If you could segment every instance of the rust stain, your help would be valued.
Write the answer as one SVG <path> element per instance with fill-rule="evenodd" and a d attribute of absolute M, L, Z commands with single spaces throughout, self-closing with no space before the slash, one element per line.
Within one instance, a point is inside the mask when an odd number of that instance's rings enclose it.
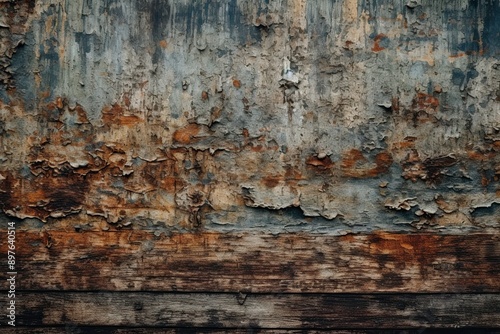
<path fill-rule="evenodd" d="M 161 40 L 159 43 L 159 45 L 160 47 L 165 49 L 166 47 L 167 49 L 168 43 L 166 40 Z"/>
<path fill-rule="evenodd" d="M 221 117 L 222 113 L 222 108 L 215 106 L 211 108 L 211 118 L 212 122 L 217 120 Z"/>
<path fill-rule="evenodd" d="M 400 102 L 398 97 L 393 97 L 391 101 L 391 107 L 393 111 L 399 112 L 401 108 L 400 107 Z"/>
<path fill-rule="evenodd" d="M 299 169 L 296 168 L 291 166 L 286 166 L 285 169 L 285 179 L 288 180 L 299 180 L 304 179 L 304 177 Z"/>
<path fill-rule="evenodd" d="M 64 105 L 63 104 L 63 99 L 60 97 L 59 96 L 56 100 L 56 104 L 55 104 L 58 109 L 63 109 Z"/>
<path fill-rule="evenodd" d="M 410 179 L 415 182 L 418 179 L 434 182 L 439 181 L 443 176 L 442 172 L 448 167 L 455 165 L 458 159 L 451 155 L 445 156 L 431 157 L 422 161 L 417 150 L 413 149 L 408 154 L 402 164 L 403 170 L 402 176 L 406 179 Z"/>
<path fill-rule="evenodd" d="M 437 157 L 428 158 L 423 161 L 423 164 L 427 172 L 429 178 L 434 179 L 438 177 L 441 173 L 444 168 L 453 166 L 457 163 L 457 159 L 452 156 L 441 156 Z"/>
<path fill-rule="evenodd" d="M 366 162 L 367 160 L 359 149 L 351 149 L 343 155 L 341 166 L 344 170 L 347 170 L 355 168 L 360 163 Z"/>
<path fill-rule="evenodd" d="M 328 170 L 334 167 L 334 163 L 329 156 L 320 159 L 318 156 L 314 155 L 312 156 L 311 156 L 306 159 L 306 163 L 307 165 L 312 167 L 319 171 L 323 171 Z"/>
<path fill-rule="evenodd" d="M 435 261 L 439 253 L 438 243 L 440 236 L 426 235 L 393 234 L 381 231 L 369 236 L 368 234 L 367 239 L 369 246 L 370 253 L 377 258 L 381 268 L 386 268 L 387 263 L 391 263 L 397 268 L 404 268 L 408 266 L 418 265 L 422 277 L 426 277 L 432 269 L 431 264 Z"/>
<path fill-rule="evenodd" d="M 386 35 L 381 33 L 381 34 L 376 35 L 374 39 L 374 43 L 372 49 L 370 49 L 374 52 L 379 52 L 384 50 L 387 49 L 379 44 L 384 40 L 388 38 L 387 37 Z"/>
<path fill-rule="evenodd" d="M 415 110 L 422 110 L 428 112 L 435 112 L 438 110 L 439 104 L 439 100 L 435 97 L 434 96 L 422 93 L 418 93 L 414 99 L 413 101 L 413 105 L 412 105 Z"/>
<path fill-rule="evenodd" d="M 412 119 L 415 125 L 419 123 L 434 122 L 436 121 L 435 115 L 439 110 L 440 103 L 438 98 L 428 94 L 421 93 L 417 93 L 412 102 L 410 112 L 411 112 L 410 116 Z"/>
<path fill-rule="evenodd" d="M 338 237 L 341 242 L 351 243 L 356 241 L 356 236 L 353 234 L 347 234 Z"/>
<path fill-rule="evenodd" d="M 142 119 L 135 115 L 125 115 L 125 109 L 120 105 L 116 103 L 111 106 L 112 107 L 107 107 L 103 108 L 102 113 L 102 119 L 105 124 L 109 126 L 116 125 L 121 125 L 130 127 L 142 122 Z"/>
<path fill-rule="evenodd" d="M 196 137 L 199 133 L 202 127 L 199 125 L 195 123 L 191 123 L 186 126 L 174 132 L 173 137 L 174 142 L 181 144 L 185 144 L 186 145 L 197 141 Z"/>
<path fill-rule="evenodd" d="M 52 173 L 43 174 L 34 178 L 33 182 L 21 182 L 19 178 L 9 173 L 1 183 L 0 200 L 2 204 L 2 210 L 22 218 L 27 217 L 37 217 L 44 221 L 49 217 L 63 217 L 70 214 L 79 212 L 86 198 L 89 187 L 88 181 L 82 176 L 75 173 L 70 172 L 64 175 L 56 175 Z"/>
<path fill-rule="evenodd" d="M 387 173 L 390 167 L 393 163 L 393 159 L 391 154 L 388 152 L 379 152 L 375 157 L 375 161 L 376 167 L 368 171 L 368 174 L 373 177 L 374 176 L 378 176 L 376 175 Z"/>
<path fill-rule="evenodd" d="M 404 141 L 392 143 L 392 149 L 395 150 L 399 150 L 412 149 L 415 147 L 415 143 L 417 139 L 418 138 L 410 136 L 404 138 Z"/>
<path fill-rule="evenodd" d="M 489 152 L 469 150 L 467 151 L 467 155 L 470 159 L 478 161 L 488 161 L 494 158 L 497 154 L 496 152 Z"/>
<path fill-rule="evenodd" d="M 350 49 L 355 43 L 349 40 L 346 40 L 345 43 L 345 47 L 346 49 Z"/>
<path fill-rule="evenodd" d="M 204 101 L 207 101 L 209 99 L 209 95 L 207 91 L 202 91 L 201 95 L 201 99 Z"/>
<path fill-rule="evenodd" d="M 481 184 L 483 187 L 487 187 L 490 183 L 490 181 L 484 174 L 482 175 L 481 176 Z"/>
<path fill-rule="evenodd" d="M 265 186 L 269 188 L 273 188 L 277 186 L 280 182 L 282 179 L 282 177 L 278 176 L 267 176 L 269 177 L 264 177 L 262 180 L 262 182 Z"/>
<path fill-rule="evenodd" d="M 259 144 L 255 145 L 251 145 L 250 148 L 253 152 L 262 152 L 266 150 L 266 148 L 262 145 Z"/>
<path fill-rule="evenodd" d="M 77 114 L 77 124 L 88 124 L 89 122 L 88 117 L 86 112 L 81 105 L 77 104 L 75 108 L 75 110 Z"/>
<path fill-rule="evenodd" d="M 124 94 L 123 97 L 123 101 L 126 107 L 129 108 L 131 104 L 131 102 L 130 98 L 128 94 Z"/>
<path fill-rule="evenodd" d="M 342 158 L 341 166 L 343 174 L 349 177 L 360 178 L 375 177 L 388 171 L 393 162 L 392 155 L 388 152 L 381 152 L 376 155 L 373 162 L 370 162 L 363 154 L 360 150 L 352 149 L 345 153 Z"/>

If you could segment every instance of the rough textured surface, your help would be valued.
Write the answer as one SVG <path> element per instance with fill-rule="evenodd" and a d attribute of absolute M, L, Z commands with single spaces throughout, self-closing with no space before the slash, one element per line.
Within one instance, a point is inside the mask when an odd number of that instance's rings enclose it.
<path fill-rule="evenodd" d="M 142 334 L 167 325 L 169 333 L 277 330 L 281 332 L 344 330 L 347 334 L 363 328 L 410 329 L 420 333 L 427 328 L 499 328 L 500 154 L 500 0 L 334 0 L 0 0 L 0 218 L 2 239 L 16 222 L 16 287 L 17 332 L 128 333 L 133 326 Z M 0 254 L 7 254 L 7 242 L 0 242 Z M 7 303 L 6 291 L 0 294 L 0 305 Z"/>
<path fill-rule="evenodd" d="M 203 228 L 223 231 L 254 228 L 273 231 L 297 230 L 342 233 L 383 229 L 409 231 L 422 228 L 453 231 L 498 230 L 500 211 L 500 46 L 499 0 L 439 2 L 432 1 L 350 0 L 328 2 L 311 0 L 253 1 L 224 0 L 214 1 L 82 1 L 45 0 L 41 1 L 1 2 L 3 47 L 0 57 L 4 67 L 0 92 L 0 209 L 8 216 L 39 219 L 61 225 L 90 220 L 100 224 L 130 224 L 161 228 Z"/>
<path fill-rule="evenodd" d="M 381 328 L 402 329 L 420 327 L 429 328 L 483 327 L 485 323 L 499 328 L 500 295 L 448 295 L 444 294 L 432 295 L 339 295 L 320 294 L 310 295 L 249 295 L 242 299 L 238 294 L 176 293 L 161 294 L 147 293 L 110 293 L 98 292 L 84 293 L 68 292 L 32 293 L 25 293 L 26 303 L 22 305 L 20 311 L 23 320 L 18 323 L 22 325 L 54 326 L 64 322 L 80 326 L 95 325 L 106 326 L 196 327 L 214 328 L 297 329 L 346 329 Z"/>
<path fill-rule="evenodd" d="M 180 233 L 169 236 L 131 230 L 115 232 L 92 231 L 82 232 L 45 231 L 41 232 L 18 231 L 18 289 L 36 291 L 146 291 L 171 292 L 309 293 L 496 293 L 500 291 L 500 248 L 499 237 L 490 235 L 452 236 L 420 234 L 381 234 L 336 236 L 289 234 L 276 236 L 264 234 L 199 233 L 195 234 Z M 6 244 L 0 251 L 7 253 Z"/>

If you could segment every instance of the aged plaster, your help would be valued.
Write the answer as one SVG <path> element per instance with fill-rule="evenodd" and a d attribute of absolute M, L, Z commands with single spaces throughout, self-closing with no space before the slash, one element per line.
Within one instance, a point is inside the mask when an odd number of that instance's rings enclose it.
<path fill-rule="evenodd" d="M 304 0 L 260 1 L 226 0 L 206 1 L 142 0 L 138 1 L 48 0 L 40 1 L 0 2 L 2 38 L 0 108 L 0 209 L 8 216 L 24 219 L 35 218 L 55 225 L 89 221 L 100 226 L 174 228 L 302 230 L 336 233 L 382 229 L 407 231 L 422 228 L 463 230 L 499 228 L 500 209 L 500 42 L 500 0 L 439 2 L 431 1 L 355 0 L 333 1 Z"/>

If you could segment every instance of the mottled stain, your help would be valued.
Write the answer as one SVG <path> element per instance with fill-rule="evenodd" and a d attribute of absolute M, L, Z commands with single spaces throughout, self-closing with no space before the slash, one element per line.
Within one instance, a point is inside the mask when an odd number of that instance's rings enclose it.
<path fill-rule="evenodd" d="M 136 115 L 130 114 L 126 114 L 126 112 L 122 106 L 118 104 L 114 104 L 113 106 L 109 107 L 105 107 L 102 111 L 102 119 L 105 124 L 109 126 L 114 125 L 133 126 L 142 120 Z"/>
<path fill-rule="evenodd" d="M 173 137 L 174 142 L 176 142 L 182 144 L 189 144 L 194 141 L 196 140 L 196 136 L 199 134 L 201 127 L 200 125 L 193 123 L 187 125 L 181 129 L 178 130 L 174 132 Z"/>
<path fill-rule="evenodd" d="M 379 52 L 384 50 L 388 47 L 389 43 L 389 40 L 387 36 L 383 34 L 377 34 L 373 39 L 374 41 L 373 46 L 371 50 L 375 52 Z"/>

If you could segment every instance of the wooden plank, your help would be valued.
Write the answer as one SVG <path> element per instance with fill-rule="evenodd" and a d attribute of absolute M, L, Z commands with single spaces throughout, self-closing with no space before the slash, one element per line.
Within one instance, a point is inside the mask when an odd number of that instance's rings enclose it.
<path fill-rule="evenodd" d="M 2 328 L 2 334 L 23 334 L 27 333 L 34 334 L 133 334 L 256 334 L 260 333 L 273 334 L 376 334 L 424 334 L 435 331 L 427 331 L 421 328 L 420 329 L 392 330 L 385 329 L 379 330 L 370 329 L 366 330 L 334 330 L 330 329 L 326 330 L 312 329 L 269 329 L 247 328 L 214 329 L 178 327 L 174 328 L 154 328 L 150 327 L 140 328 L 132 328 L 130 327 L 122 328 L 103 326 L 104 327 L 85 326 L 68 325 L 57 327 L 28 327 Z M 496 334 L 500 333 L 500 329 L 489 328 L 476 328 L 478 329 L 467 328 L 466 334 Z M 440 330 L 439 333 L 454 334 L 464 334 L 464 329 L 448 329 L 444 330 Z"/>
<path fill-rule="evenodd" d="M 69 334 L 255 334 L 259 333 L 274 334 L 323 334 L 327 333 L 336 334 L 422 334 L 422 330 L 338 330 L 284 329 L 269 329 L 247 328 L 236 328 L 218 329 L 178 327 L 172 328 L 159 328 L 145 327 L 141 328 L 123 327 L 117 327 L 101 326 L 103 327 L 67 325 L 58 327 L 28 327 L 2 328 L 2 334 L 23 334 L 27 333 L 34 334 L 58 334 L 62 333 Z M 468 330 L 468 334 L 489 334 L 498 333 L 498 331 L 488 330 L 480 329 L 482 330 Z M 447 331 L 448 334 L 453 334 L 453 331 Z"/>
<path fill-rule="evenodd" d="M 173 293 L 125 292 L 45 292 L 22 292 L 16 299 L 17 324 L 23 326 L 49 326 L 68 324 L 79 326 L 172 327 L 232 328 L 309 329 L 423 328 L 474 327 L 500 327 L 500 294 L 378 294 L 370 295 L 348 294 L 249 294 L 243 297 L 239 294 L 219 293 Z"/>
<path fill-rule="evenodd" d="M 127 327 L 121 328 L 104 326 L 98 327 L 69 325 L 57 327 L 28 327 L 2 328 L 2 334 L 23 334 L 27 333 L 34 334 L 132 334 L 257 334 L 261 333 L 272 334 L 370 334 L 421 334 L 431 332 L 437 334 L 441 333 L 446 334 L 496 334 L 500 333 L 500 329 L 488 328 L 480 328 L 475 329 L 471 328 L 463 329 L 441 328 L 443 329 L 434 328 L 428 332 L 422 328 L 416 329 L 381 329 L 377 330 L 373 329 L 348 329 L 344 330 L 324 329 L 272 329 L 250 328 L 230 328 L 226 329 L 177 327 L 171 328 L 157 328 L 149 327 L 137 328 Z"/>
<path fill-rule="evenodd" d="M 500 247 L 499 236 L 486 234 L 466 235 L 392 234 L 386 233 L 363 235 L 329 236 L 298 234 L 271 235 L 261 234 L 224 234 L 210 233 L 165 235 L 157 236 L 150 232 L 134 230 L 111 232 L 97 232 L 29 231 L 17 230 L 17 290 L 92 290 L 129 291 L 299 292 L 348 293 L 393 292 L 500 292 Z M 6 243 L 1 243 L 0 254 L 6 254 Z"/>

